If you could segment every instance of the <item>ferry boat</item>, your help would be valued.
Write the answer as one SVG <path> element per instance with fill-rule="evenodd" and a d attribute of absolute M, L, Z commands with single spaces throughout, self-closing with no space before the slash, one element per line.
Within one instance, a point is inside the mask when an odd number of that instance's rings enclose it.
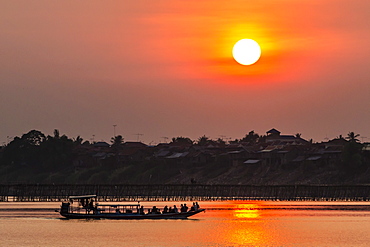
<path fill-rule="evenodd" d="M 97 195 L 83 195 L 79 196 L 70 196 L 68 202 L 62 202 L 60 213 L 63 216 L 69 219 L 186 219 L 191 216 L 205 211 L 205 209 L 193 208 L 189 211 L 184 212 L 170 211 L 165 211 L 161 213 L 156 207 L 154 207 L 146 213 L 144 211 L 144 207 L 139 205 L 141 203 L 133 204 L 101 204 L 97 202 Z M 78 205 L 74 207 L 73 203 L 77 203 Z"/>

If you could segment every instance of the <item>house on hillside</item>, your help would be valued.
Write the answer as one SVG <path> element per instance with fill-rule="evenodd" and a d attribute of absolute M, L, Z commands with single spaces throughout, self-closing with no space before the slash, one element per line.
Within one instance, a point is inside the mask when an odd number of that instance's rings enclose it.
<path fill-rule="evenodd" d="M 99 142 L 93 143 L 92 146 L 96 149 L 106 149 L 110 147 L 110 146 L 107 142 L 101 141 Z"/>
<path fill-rule="evenodd" d="M 187 151 L 185 152 L 175 152 L 170 155 L 169 155 L 165 157 L 167 165 L 168 164 L 184 164 L 184 165 L 188 164 L 191 157 L 189 156 L 189 152 Z"/>
<path fill-rule="evenodd" d="M 93 146 L 89 145 L 90 144 L 86 145 L 82 144 L 84 145 L 79 145 L 74 148 L 73 153 L 73 157 L 72 161 L 75 171 L 79 171 L 80 170 L 85 169 L 94 165 L 94 158 L 92 157 L 95 152 Z"/>
<path fill-rule="evenodd" d="M 366 164 L 370 164 L 370 143 L 364 143 L 363 146 L 362 152 L 364 159 L 364 163 Z"/>
<path fill-rule="evenodd" d="M 301 145 L 308 144 L 309 142 L 299 136 L 289 135 L 281 135 L 281 132 L 273 128 L 265 133 L 267 133 L 266 139 L 266 143 L 272 143 L 275 145 Z"/>
<path fill-rule="evenodd" d="M 343 138 L 335 138 L 335 139 L 320 143 L 320 146 L 324 146 L 325 148 L 332 147 L 337 147 L 343 149 L 344 147 L 349 141 Z"/>
<path fill-rule="evenodd" d="M 215 158 L 215 157 L 212 153 L 202 150 L 191 150 L 190 154 L 191 162 L 194 165 L 199 166 L 212 162 L 214 162 Z"/>
<path fill-rule="evenodd" d="M 141 142 L 125 142 L 123 145 L 124 148 L 129 149 L 143 149 L 147 148 L 147 145 Z"/>
<path fill-rule="evenodd" d="M 107 142 L 101 141 L 92 144 L 93 150 L 92 154 L 91 154 L 94 160 L 97 164 L 101 164 L 102 160 L 106 159 L 106 158 L 111 156 L 111 151 L 110 146 Z"/>
<path fill-rule="evenodd" d="M 297 158 L 302 159 L 298 156 L 303 156 L 306 151 L 306 146 L 292 142 L 283 141 L 284 137 L 279 140 L 275 140 L 274 142 L 270 142 L 268 146 L 264 147 L 263 149 L 258 152 L 260 156 L 261 164 L 264 165 L 270 165 L 277 166 L 290 164 L 295 161 L 298 162 Z"/>
<path fill-rule="evenodd" d="M 341 162 L 341 158 L 344 147 L 348 142 L 348 141 L 343 138 L 335 138 L 337 139 L 329 140 L 330 141 L 320 143 L 313 146 L 310 151 L 309 156 L 309 157 L 305 160 L 310 162 L 311 163 L 325 165 L 333 164 L 337 164 Z"/>
<path fill-rule="evenodd" d="M 119 153 L 119 161 L 124 164 L 127 163 L 134 162 L 138 162 L 146 160 L 152 155 L 151 149 L 145 144 L 141 142 L 127 142 L 123 143 L 122 147 Z"/>
<path fill-rule="evenodd" d="M 131 162 L 140 162 L 145 160 L 149 160 L 152 155 L 149 151 L 149 150 L 138 148 L 123 148 L 119 153 L 119 161 L 123 164 L 128 164 Z"/>
<path fill-rule="evenodd" d="M 227 154 L 229 155 L 229 159 L 231 163 L 233 166 L 245 164 L 255 164 L 259 162 L 260 158 L 259 151 L 257 146 L 246 146 L 240 145 L 240 148 L 237 150 L 229 151 Z"/>

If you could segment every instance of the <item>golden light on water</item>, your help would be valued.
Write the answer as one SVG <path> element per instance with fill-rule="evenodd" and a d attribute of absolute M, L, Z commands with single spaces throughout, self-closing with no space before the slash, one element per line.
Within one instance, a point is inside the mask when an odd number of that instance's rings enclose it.
<path fill-rule="evenodd" d="M 230 225 L 230 228 L 226 232 L 225 236 L 229 241 L 237 246 L 267 246 L 271 241 L 271 233 L 268 233 L 267 228 L 260 224 L 263 221 L 260 221 L 262 217 L 259 210 L 260 206 L 256 203 L 242 203 L 238 202 L 235 206 L 232 216 L 237 224 Z"/>
<path fill-rule="evenodd" d="M 257 209 L 251 210 L 246 209 L 243 209 L 239 210 L 235 210 L 234 212 L 234 216 L 238 218 L 243 218 L 250 219 L 257 218 L 261 215 L 259 215 L 259 211 Z"/>
<path fill-rule="evenodd" d="M 260 213 L 258 209 L 258 205 L 256 204 L 240 204 L 239 206 L 238 204 L 238 209 L 235 209 L 234 212 L 234 216 L 237 218 L 244 219 L 242 218 L 248 219 L 252 219 L 260 217 Z"/>

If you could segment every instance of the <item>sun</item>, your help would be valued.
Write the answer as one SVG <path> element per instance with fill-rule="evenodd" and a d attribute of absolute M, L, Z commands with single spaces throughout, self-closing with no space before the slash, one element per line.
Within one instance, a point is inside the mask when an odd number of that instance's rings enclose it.
<path fill-rule="evenodd" d="M 261 55 L 261 49 L 258 43 L 255 41 L 251 39 L 240 39 L 234 46 L 232 52 L 234 58 L 239 64 L 246 65 L 251 65 L 257 62 L 259 59 Z"/>

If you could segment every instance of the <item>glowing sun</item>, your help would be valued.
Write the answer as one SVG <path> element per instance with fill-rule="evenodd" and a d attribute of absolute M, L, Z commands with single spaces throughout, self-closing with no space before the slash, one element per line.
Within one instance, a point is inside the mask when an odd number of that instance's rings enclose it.
<path fill-rule="evenodd" d="M 234 58 L 239 64 L 246 65 L 251 65 L 257 62 L 259 59 L 261 55 L 261 49 L 258 43 L 255 41 L 251 39 L 240 39 L 234 46 L 232 52 Z"/>

